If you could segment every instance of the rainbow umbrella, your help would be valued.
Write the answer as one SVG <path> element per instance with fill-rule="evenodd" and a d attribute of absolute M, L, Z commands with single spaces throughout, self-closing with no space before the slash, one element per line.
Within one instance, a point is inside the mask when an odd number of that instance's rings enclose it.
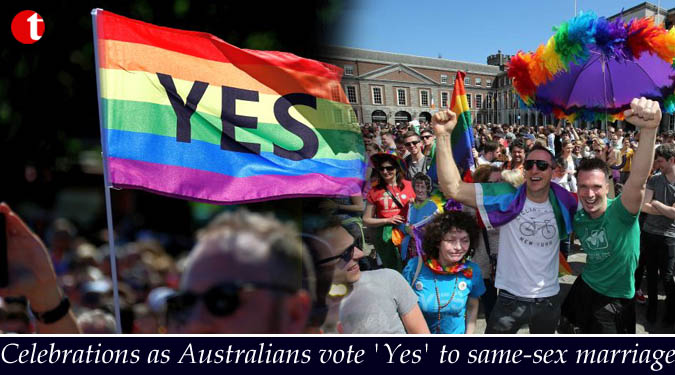
<path fill-rule="evenodd" d="M 524 53 L 520 51 L 510 60 L 508 74 L 512 78 L 515 90 L 526 107 L 535 108 L 545 114 L 553 113 L 557 118 L 565 118 L 572 121 L 578 118 L 587 121 L 603 120 L 614 121 L 623 119 L 623 111 L 628 109 L 633 98 L 642 96 L 659 101 L 666 112 L 671 113 L 675 110 L 675 69 L 673 62 L 675 55 L 675 27 L 668 31 L 654 24 L 652 18 L 634 19 L 627 23 L 620 19 L 611 22 L 590 12 L 578 16 L 554 29 L 556 33 L 546 43 L 539 46 L 535 52 Z"/>

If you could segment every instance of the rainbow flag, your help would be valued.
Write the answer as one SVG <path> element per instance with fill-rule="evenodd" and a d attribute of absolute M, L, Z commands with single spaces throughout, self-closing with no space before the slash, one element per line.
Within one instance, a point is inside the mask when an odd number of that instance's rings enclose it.
<path fill-rule="evenodd" d="M 465 72 L 458 71 L 456 75 L 451 102 L 451 109 L 458 117 L 457 123 L 451 135 L 451 140 L 454 159 L 461 175 L 467 178 L 467 174 L 470 174 L 470 169 L 474 164 L 472 150 L 475 144 L 472 130 L 472 126 L 471 114 L 464 85 Z M 435 143 L 431 151 L 432 163 L 428 173 L 434 183 L 438 183 L 438 179 L 436 167 L 435 148 Z"/>
<path fill-rule="evenodd" d="M 293 197 L 351 195 L 360 193 L 366 169 L 363 141 L 351 107 L 340 85 L 342 70 L 331 65 L 299 57 L 289 53 L 240 49 L 206 33 L 180 30 L 156 26 L 97 9 L 93 11 L 103 152 L 109 183 L 115 187 L 142 189 L 161 194 L 210 203 L 227 204 Z"/>

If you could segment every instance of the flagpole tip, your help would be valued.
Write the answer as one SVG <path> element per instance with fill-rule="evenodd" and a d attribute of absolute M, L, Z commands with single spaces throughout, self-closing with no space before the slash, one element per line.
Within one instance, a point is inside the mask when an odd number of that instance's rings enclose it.
<path fill-rule="evenodd" d="M 96 14 L 100 11 L 103 11 L 103 9 L 99 8 L 94 8 L 93 10 L 92 8 L 91 15 L 98 15 Z"/>

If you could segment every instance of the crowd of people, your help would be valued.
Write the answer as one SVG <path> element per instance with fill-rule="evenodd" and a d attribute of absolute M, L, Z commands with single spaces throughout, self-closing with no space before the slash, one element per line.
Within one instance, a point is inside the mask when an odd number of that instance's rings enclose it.
<path fill-rule="evenodd" d="M 458 118 L 449 109 L 434 114 L 430 123 L 390 124 L 364 124 L 361 129 L 369 162 L 363 194 L 350 197 L 302 200 L 302 218 L 287 222 L 276 217 L 240 209 L 218 215 L 198 233 L 192 250 L 178 257 L 170 255 L 156 240 L 138 240 L 127 243 L 117 252 L 122 332 L 127 333 L 477 333 L 476 322 L 481 311 L 488 323 L 484 333 L 515 333 L 526 325 L 531 333 L 636 333 L 636 303 L 647 303 L 646 320 L 655 324 L 658 318 L 658 282 L 662 280 L 667 300 L 661 318 L 671 329 L 675 321 L 675 135 L 671 132 L 657 134 L 662 114 L 657 102 L 635 98 L 625 120 L 633 128 L 581 129 L 560 121 L 556 126 L 474 125 L 472 181 L 468 183 L 453 154 L 452 134 Z M 111 266 L 106 248 L 82 239 L 68 220 L 55 220 L 44 243 L 7 204 L 1 204 L 0 213 L 6 216 L 10 285 L 0 289 L 0 331 L 20 333 L 116 333 Z M 587 256 L 586 265 L 564 300 L 559 297 L 559 268 L 577 241 Z M 641 293 L 644 274 L 647 279 L 647 296 Z"/>

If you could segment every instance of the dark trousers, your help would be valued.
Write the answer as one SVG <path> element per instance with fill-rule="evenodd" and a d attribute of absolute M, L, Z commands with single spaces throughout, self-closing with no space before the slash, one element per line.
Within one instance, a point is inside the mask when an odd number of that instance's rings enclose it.
<path fill-rule="evenodd" d="M 641 235 L 641 262 L 646 262 L 649 308 L 655 310 L 658 302 L 658 280 L 661 279 L 663 283 L 666 295 L 667 318 L 671 320 L 675 317 L 675 281 L 673 272 L 675 267 L 675 238 L 643 232 Z M 643 256 L 646 260 L 642 260 Z"/>
<path fill-rule="evenodd" d="M 497 300 L 488 320 L 485 333 L 490 334 L 515 334 L 524 325 L 529 325 L 530 334 L 550 334 L 554 333 L 557 326 L 560 314 L 560 308 L 556 301 L 556 296 L 541 298 L 525 298 L 517 297 L 507 292 L 500 290 Z"/>
<path fill-rule="evenodd" d="M 628 299 L 608 297 L 597 292 L 587 285 L 580 276 L 576 280 L 562 305 L 561 314 L 561 326 L 559 330 L 562 333 L 601 334 L 632 334 L 636 333 L 635 303 L 633 298 Z"/>
<path fill-rule="evenodd" d="M 497 297 L 497 290 L 494 285 L 494 281 L 491 279 L 483 279 L 486 289 L 485 293 L 480 297 L 480 301 L 481 301 L 483 305 L 483 309 L 485 316 L 486 320 L 488 319 L 495 305 Z"/>

